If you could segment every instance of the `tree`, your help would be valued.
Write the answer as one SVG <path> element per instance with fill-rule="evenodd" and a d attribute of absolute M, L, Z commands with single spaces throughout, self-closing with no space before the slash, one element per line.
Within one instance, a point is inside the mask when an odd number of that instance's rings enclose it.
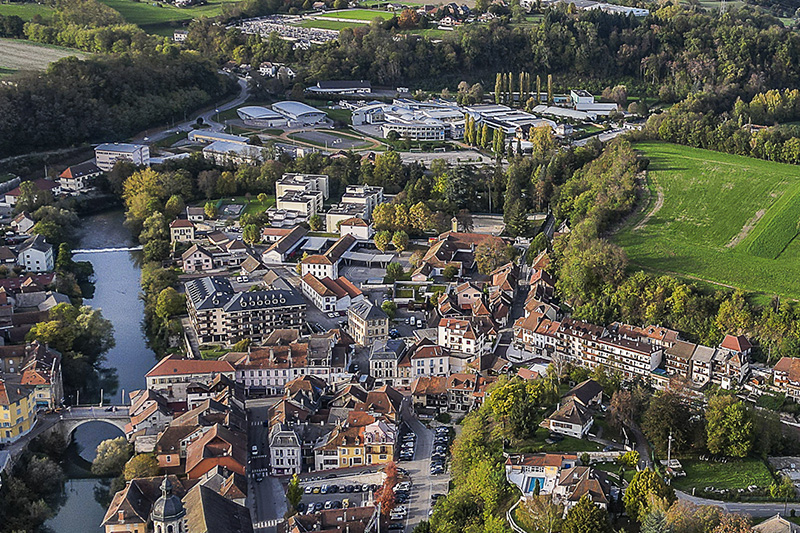
<path fill-rule="evenodd" d="M 781 475 L 781 482 L 779 483 L 775 482 L 769 486 L 770 496 L 774 499 L 780 501 L 785 501 L 791 498 L 794 498 L 796 494 L 796 490 L 792 481 L 788 476 Z"/>
<path fill-rule="evenodd" d="M 442 275 L 446 280 L 451 281 L 457 276 L 459 271 L 457 267 L 453 265 L 449 265 L 442 271 Z"/>
<path fill-rule="evenodd" d="M 259 227 L 255 224 L 248 224 L 244 226 L 242 233 L 242 237 L 243 241 L 251 245 L 253 245 L 260 240 L 260 231 Z"/>
<path fill-rule="evenodd" d="M 391 231 L 385 230 L 377 233 L 374 238 L 375 245 L 381 252 L 385 252 L 388 248 L 389 243 L 392 237 Z"/>
<path fill-rule="evenodd" d="M 233 345 L 232 350 L 234 352 L 240 352 L 238 353 L 246 352 L 251 343 L 251 339 L 245 338 L 238 341 Z"/>
<path fill-rule="evenodd" d="M 409 262 L 412 268 L 416 269 L 420 266 L 425 255 L 423 251 L 419 250 L 415 250 L 411 255 L 409 259 Z"/>
<path fill-rule="evenodd" d="M 712 533 L 752 533 L 752 528 L 749 516 L 738 514 L 729 513 L 722 515 L 719 525 L 714 529 Z"/>
<path fill-rule="evenodd" d="M 656 500 L 666 499 L 671 504 L 675 499 L 674 491 L 670 486 L 666 485 L 660 476 L 655 472 L 651 470 L 644 470 L 636 473 L 625 492 L 623 499 L 627 515 L 634 521 L 642 520 L 646 514 L 651 503 Z"/>
<path fill-rule="evenodd" d="M 384 468 L 385 479 L 380 488 L 375 491 L 375 496 L 376 502 L 380 504 L 381 514 L 385 516 L 389 516 L 395 505 L 394 488 L 397 482 L 397 465 L 393 462 L 388 462 Z"/>
<path fill-rule="evenodd" d="M 489 129 L 488 124 L 484 122 L 481 128 L 480 141 L 479 146 L 483 148 L 487 148 L 489 143 Z"/>
<path fill-rule="evenodd" d="M 402 278 L 404 274 L 404 270 L 402 265 L 397 262 L 392 262 L 387 265 L 386 270 L 386 277 L 389 283 L 393 283 L 398 280 Z"/>
<path fill-rule="evenodd" d="M 155 310 L 158 317 L 162 319 L 167 319 L 173 316 L 183 314 L 186 310 L 186 297 L 178 292 L 172 287 L 167 287 L 160 292 L 158 296 Z"/>
<path fill-rule="evenodd" d="M 302 500 L 303 492 L 298 475 L 294 473 L 288 485 L 286 495 L 289 506 L 289 512 L 292 514 L 296 513 L 298 507 Z"/>
<path fill-rule="evenodd" d="M 621 456 L 617 458 L 617 462 L 622 465 L 630 469 L 635 469 L 639 463 L 640 459 L 640 455 L 638 451 L 634 450 L 630 450 Z"/>
<path fill-rule="evenodd" d="M 752 448 L 754 436 L 753 432 L 754 426 L 750 412 L 745 405 L 734 396 L 720 394 L 710 397 L 705 413 L 707 428 L 707 446 L 709 451 L 714 454 L 720 454 L 732 457 L 746 457 Z"/>
<path fill-rule="evenodd" d="M 102 442 L 97 446 L 96 457 L 92 464 L 91 469 L 93 474 L 104 477 L 111 477 L 121 474 L 127 462 L 130 458 L 132 454 L 132 448 L 124 437 L 120 437 L 113 439 L 109 439 Z"/>
<path fill-rule="evenodd" d="M 142 454 L 134 455 L 125 465 L 123 471 L 123 476 L 126 481 L 130 481 L 137 478 L 154 477 L 159 474 L 159 467 L 158 462 L 152 454 Z"/>
<path fill-rule="evenodd" d="M 496 76 L 496 80 L 494 92 L 494 98 L 495 104 L 500 104 L 502 97 L 503 77 L 502 73 L 497 72 Z"/>
<path fill-rule="evenodd" d="M 497 268 L 509 262 L 510 258 L 509 252 L 507 247 L 500 239 L 490 239 L 479 244 L 475 250 L 475 259 L 478 269 L 481 274 L 488 274 Z"/>
<path fill-rule="evenodd" d="M 672 533 L 708 533 L 714 530 L 719 524 L 722 514 L 722 509 L 714 505 L 699 506 L 684 500 L 676 500 L 669 508 L 666 513 L 667 523 Z"/>
<path fill-rule="evenodd" d="M 27 464 L 24 470 L 23 477 L 26 484 L 34 490 L 41 491 L 46 487 L 60 487 L 64 480 L 64 472 L 60 466 L 54 461 L 47 457 L 41 457 L 33 456 Z"/>
<path fill-rule="evenodd" d="M 204 206 L 204 211 L 206 218 L 211 219 L 215 219 L 217 216 L 217 210 L 215 202 L 207 202 Z"/>
<path fill-rule="evenodd" d="M 552 74 L 548 74 L 547 79 L 547 101 L 550 105 L 551 104 L 553 103 L 553 95 L 552 78 Z"/>
<path fill-rule="evenodd" d="M 670 533 L 670 529 L 665 514 L 662 509 L 658 508 L 652 510 L 646 514 L 642 522 L 640 533 Z"/>
<path fill-rule="evenodd" d="M 608 517 L 607 512 L 591 502 L 587 496 L 583 496 L 574 507 L 569 510 L 564 521 L 562 531 L 565 533 L 612 533 L 613 531 L 608 521 Z"/>
<path fill-rule="evenodd" d="M 382 303 L 381 308 L 389 317 L 390 319 L 394 319 L 397 309 L 397 304 L 393 301 L 387 300 Z"/>
<path fill-rule="evenodd" d="M 394 233 L 392 238 L 392 242 L 398 252 L 403 252 L 408 246 L 409 242 L 409 238 L 408 234 L 404 231 L 398 231 Z"/>
<path fill-rule="evenodd" d="M 173 219 L 185 211 L 185 205 L 183 200 L 180 195 L 172 195 L 167 201 L 164 208 L 164 213 L 165 217 L 169 220 Z"/>
<path fill-rule="evenodd" d="M 563 520 L 563 506 L 557 503 L 551 494 L 545 495 L 537 495 L 525 499 L 518 508 L 516 515 L 518 520 L 523 524 L 528 531 L 539 533 L 556 533 L 560 531 Z"/>
<path fill-rule="evenodd" d="M 310 231 L 317 231 L 321 230 L 322 226 L 322 220 L 320 215 L 316 214 L 312 216 L 308 220 Z"/>
<path fill-rule="evenodd" d="M 647 409 L 643 415 L 642 426 L 643 431 L 658 453 L 666 454 L 668 438 L 672 433 L 672 453 L 682 450 L 687 444 L 689 432 L 691 424 L 688 411 L 679 397 L 675 392 L 666 390 L 656 393 L 651 399 Z"/>
<path fill-rule="evenodd" d="M 503 131 L 499 128 L 494 130 L 493 137 L 493 152 L 497 157 L 501 157 L 505 152 L 505 136 Z"/>
<path fill-rule="evenodd" d="M 638 408 L 631 392 L 627 390 L 618 390 L 612 395 L 609 407 L 609 422 L 617 428 L 621 428 L 625 426 L 629 427 L 637 417 L 638 413 Z"/>

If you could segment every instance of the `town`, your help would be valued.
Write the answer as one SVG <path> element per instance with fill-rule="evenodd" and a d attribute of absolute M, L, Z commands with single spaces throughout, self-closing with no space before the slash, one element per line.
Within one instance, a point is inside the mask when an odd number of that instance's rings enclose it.
<path fill-rule="evenodd" d="M 800 138 L 800 12 L 772 0 L 677 3 L 526 0 L 473 0 L 463 3 L 213 0 L 61 0 L 52 4 L 17 1 L 0 5 L 0 531 L 187 533 L 478 533 L 763 533 L 800 531 L 800 328 L 798 243 Z"/>

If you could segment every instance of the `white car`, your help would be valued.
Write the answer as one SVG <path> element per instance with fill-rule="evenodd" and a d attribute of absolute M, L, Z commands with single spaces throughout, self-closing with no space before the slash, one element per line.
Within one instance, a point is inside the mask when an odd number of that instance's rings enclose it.
<path fill-rule="evenodd" d="M 257 445 L 253 445 L 251 448 L 251 453 L 253 456 L 258 455 L 258 449 Z"/>
<path fill-rule="evenodd" d="M 402 518 L 406 516 L 408 513 L 407 508 L 401 505 L 396 507 L 392 510 L 390 514 L 393 516 L 397 515 L 398 516 Z"/>

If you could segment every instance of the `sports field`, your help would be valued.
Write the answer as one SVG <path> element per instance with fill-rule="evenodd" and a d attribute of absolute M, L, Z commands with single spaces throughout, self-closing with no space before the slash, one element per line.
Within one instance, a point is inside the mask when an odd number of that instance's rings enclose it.
<path fill-rule="evenodd" d="M 41 44 L 28 41 L 7 39 L 0 39 L 0 75 L 7 75 L 16 71 L 25 70 L 32 71 L 45 69 L 49 63 L 68 56 L 85 57 L 82 53 L 71 49 Z"/>
<path fill-rule="evenodd" d="M 668 273 L 769 294 L 776 294 L 800 299 L 800 240 L 797 236 L 800 226 L 800 167 L 663 143 L 641 143 L 634 146 L 650 159 L 648 174 L 650 203 L 642 212 L 633 217 L 615 237 L 615 241 L 626 249 L 632 267 L 654 272 Z"/>
<path fill-rule="evenodd" d="M 185 8 L 178 8 L 166 3 L 126 0 L 100 0 L 101 2 L 118 11 L 127 22 L 138 25 L 147 32 L 170 36 L 172 35 L 172 27 L 177 25 L 176 23 L 188 21 L 197 18 L 218 16 L 221 12 L 223 4 L 235 2 L 239 0 L 209 0 L 205 5 Z"/>

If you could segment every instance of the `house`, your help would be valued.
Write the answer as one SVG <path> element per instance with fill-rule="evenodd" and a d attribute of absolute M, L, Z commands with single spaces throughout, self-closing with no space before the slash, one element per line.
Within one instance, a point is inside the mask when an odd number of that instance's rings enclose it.
<path fill-rule="evenodd" d="M 58 183 L 49 179 L 39 178 L 25 183 L 32 184 L 34 197 L 36 200 L 40 200 L 40 195 L 44 194 L 57 195 L 60 191 L 60 187 Z M 15 206 L 22 192 L 23 184 L 5 193 L 4 203 L 11 207 Z"/>
<path fill-rule="evenodd" d="M 117 161 L 128 161 L 137 166 L 150 166 L 150 156 L 149 147 L 146 145 L 123 143 L 105 143 L 98 145 L 95 149 L 95 160 L 97 167 L 106 172 L 111 171 Z"/>
<path fill-rule="evenodd" d="M 323 510 L 315 513 L 303 514 L 295 514 L 288 519 L 286 529 L 287 533 L 305 533 L 313 531 L 324 533 L 375 533 L 386 530 L 385 518 L 381 517 L 377 507 L 370 504 L 364 506 L 339 509 Z"/>
<path fill-rule="evenodd" d="M 161 394 L 154 390 L 147 389 L 145 390 L 138 390 L 130 392 L 130 405 L 129 409 L 130 423 L 126 428 L 126 435 L 132 435 L 140 431 L 146 430 L 151 428 L 160 431 L 166 428 L 173 419 L 173 415 L 174 411 L 169 406 L 167 399 Z"/>
<path fill-rule="evenodd" d="M 377 380 L 390 386 L 399 385 L 408 385 L 409 378 L 401 379 L 400 370 L 399 366 L 402 359 L 407 356 L 407 347 L 404 341 L 399 339 L 381 339 L 375 341 L 372 345 L 369 356 L 369 374 Z M 406 384 L 401 382 L 406 380 Z"/>
<path fill-rule="evenodd" d="M 490 337 L 496 336 L 496 332 L 484 322 L 473 321 L 468 319 L 444 318 L 438 324 L 438 344 L 448 349 L 453 353 L 457 352 L 469 356 L 478 356 L 491 347 Z"/>
<path fill-rule="evenodd" d="M 603 388 L 599 383 L 590 379 L 588 379 L 575 386 L 562 397 L 565 400 L 573 399 L 584 407 L 598 406 L 602 402 Z"/>
<path fill-rule="evenodd" d="M 343 276 L 334 280 L 328 277 L 319 278 L 309 273 L 301 277 L 301 292 L 322 312 L 345 312 L 352 304 L 364 299 L 363 292 Z"/>
<path fill-rule="evenodd" d="M 246 435 L 230 430 L 219 424 L 216 424 L 200 438 L 187 446 L 186 453 L 186 462 L 185 473 L 189 479 L 197 479 L 213 468 L 220 466 L 230 471 L 245 475 L 245 469 L 247 462 Z"/>
<path fill-rule="evenodd" d="M 402 394 L 392 387 L 388 385 L 384 385 L 368 392 L 365 400 L 354 407 L 354 411 L 363 411 L 376 418 L 385 420 L 394 424 L 398 424 L 401 422 L 402 412 L 404 409 L 404 398 Z"/>
<path fill-rule="evenodd" d="M 381 308 L 371 303 L 367 298 L 352 305 L 348 310 L 348 331 L 351 335 L 356 343 L 362 346 L 368 346 L 378 340 L 382 340 L 388 338 L 389 322 L 389 317 Z"/>
<path fill-rule="evenodd" d="M 80 164 L 71 166 L 64 170 L 59 176 L 59 184 L 62 192 L 69 193 L 78 193 L 83 192 L 90 188 L 95 178 L 102 174 L 102 170 L 92 161 L 88 161 Z"/>
<path fill-rule="evenodd" d="M 553 491 L 553 495 L 564 504 L 564 512 L 566 513 L 584 497 L 599 507 L 606 510 L 611 500 L 611 486 L 604 471 L 585 466 L 571 466 L 573 467 L 561 469 L 556 486 Z"/>
<path fill-rule="evenodd" d="M 552 432 L 580 439 L 589 431 L 594 422 L 593 416 L 590 411 L 573 398 L 569 398 L 565 403 L 552 414 L 541 422 L 540 426 L 547 429 Z"/>
<path fill-rule="evenodd" d="M 182 263 L 182 267 L 185 272 L 190 273 L 201 271 L 208 271 L 214 269 L 214 257 L 212 253 L 200 244 L 194 243 L 181 255 Z"/>
<path fill-rule="evenodd" d="M 372 224 L 367 222 L 363 219 L 358 217 L 350 217 L 343 221 L 339 225 L 339 232 L 340 236 L 350 235 L 360 241 L 368 241 L 375 234 Z"/>
<path fill-rule="evenodd" d="M 311 255 L 301 260 L 301 275 L 304 276 L 309 273 L 318 278 L 329 277 L 327 278 L 335 279 L 339 277 L 339 264 L 344 254 L 352 249 L 356 243 L 356 238 L 348 234 L 341 237 L 323 254 L 317 254 Z"/>
<path fill-rule="evenodd" d="M 32 385 L 25 385 L 21 383 L 22 374 L 0 374 L 0 444 L 7 444 L 12 443 L 30 432 L 37 420 L 36 411 L 36 387 Z"/>
<path fill-rule="evenodd" d="M 44 237 L 37 234 L 30 237 L 23 242 L 17 249 L 17 262 L 25 271 L 38 273 L 52 271 L 54 268 L 54 256 L 52 244 L 47 243 Z"/>
<path fill-rule="evenodd" d="M 61 361 L 62 357 L 61 353 L 38 341 L 34 341 L 25 347 L 25 358 L 21 371 L 21 384 L 35 387 L 34 395 L 36 408 L 53 409 L 62 405 L 64 398 Z"/>
<path fill-rule="evenodd" d="M 330 432 L 319 439 L 314 448 L 315 471 L 366 465 L 385 464 L 394 460 L 398 432 L 396 424 L 376 417 L 371 414 L 357 408 L 350 412 L 346 420 L 338 425 Z"/>
<path fill-rule="evenodd" d="M 505 241 L 499 237 L 484 234 L 449 231 L 440 235 L 435 243 L 428 249 L 419 266 L 412 274 L 412 280 L 425 279 L 431 276 L 442 276 L 446 268 L 450 266 L 455 268 L 459 277 L 463 276 L 475 266 L 474 254 L 477 247 L 485 243 L 492 243 L 499 246 L 505 246 Z"/>
<path fill-rule="evenodd" d="M 800 525 L 794 523 L 784 518 L 779 513 L 774 516 L 764 521 L 757 525 L 753 526 L 752 530 L 756 533 L 800 533 Z"/>
<path fill-rule="evenodd" d="M 447 407 L 449 412 L 454 413 L 466 413 L 480 406 L 482 395 L 487 385 L 495 380 L 493 379 L 489 380 L 476 374 L 464 373 L 454 373 L 449 376 L 447 380 Z"/>
<path fill-rule="evenodd" d="M 775 389 L 784 394 L 795 401 L 800 401 L 800 358 L 786 357 L 782 357 L 773 368 L 773 385 Z"/>
<path fill-rule="evenodd" d="M 414 408 L 419 411 L 424 409 L 439 412 L 446 412 L 448 407 L 447 386 L 448 380 L 448 376 L 419 376 L 414 381 L 411 388 L 411 395 Z"/>
<path fill-rule="evenodd" d="M 459 309 L 470 309 L 475 302 L 483 299 L 483 291 L 474 282 L 464 282 L 455 287 L 454 291 L 457 303 Z"/>
<path fill-rule="evenodd" d="M 18 233 L 27 234 L 32 228 L 35 224 L 35 220 L 31 217 L 29 213 L 25 211 L 20 211 L 12 220 L 10 224 L 11 228 Z"/>
<path fill-rule="evenodd" d="M 269 265 L 277 265 L 281 264 L 298 249 L 307 235 L 308 231 L 304 226 L 295 226 L 290 232 L 282 236 L 263 253 L 261 258 L 263 263 Z"/>
<path fill-rule="evenodd" d="M 197 382 L 210 383 L 217 375 L 222 374 L 234 380 L 235 370 L 231 364 L 225 361 L 193 359 L 187 359 L 172 355 L 162 359 L 145 375 L 147 389 L 158 391 L 170 402 L 185 403 L 187 399 L 187 389 L 189 384 Z"/>
<path fill-rule="evenodd" d="M 272 243 L 276 242 L 286 235 L 292 231 L 292 228 L 263 227 L 261 237 L 262 242 Z"/>
<path fill-rule="evenodd" d="M 534 496 L 537 483 L 541 494 L 550 494 L 554 492 L 562 470 L 569 470 L 578 464 L 577 454 L 537 453 L 535 454 L 526 454 L 512 455 L 507 458 L 505 465 L 505 471 L 507 480 L 518 487 L 524 496 Z"/>
<path fill-rule="evenodd" d="M 411 357 L 412 376 L 448 376 L 450 373 L 450 351 L 446 348 L 429 341 L 422 341 L 416 347 Z"/>
<path fill-rule="evenodd" d="M 201 223 L 205 221 L 205 211 L 204 207 L 200 206 L 186 206 L 186 217 L 190 222 L 197 223 Z"/>
<path fill-rule="evenodd" d="M 285 424 L 277 424 L 271 427 L 269 435 L 269 446 L 270 466 L 272 475 L 280 476 L 298 474 L 301 472 L 302 462 L 302 449 L 300 439 L 295 431 Z"/>
<path fill-rule="evenodd" d="M 177 219 L 170 223 L 170 238 L 171 242 L 189 242 L 195 239 L 195 228 L 193 223 L 186 219 Z"/>

